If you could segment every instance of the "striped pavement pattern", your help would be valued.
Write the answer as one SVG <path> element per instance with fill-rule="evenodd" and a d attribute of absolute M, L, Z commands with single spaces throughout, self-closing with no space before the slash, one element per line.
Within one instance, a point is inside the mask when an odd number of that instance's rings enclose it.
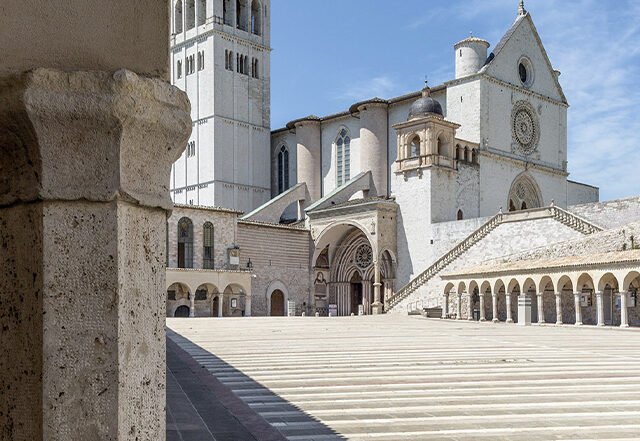
<path fill-rule="evenodd" d="M 378 440 L 621 440 L 640 439 L 640 330 L 566 326 L 530 326 L 425 319 L 395 315 L 388 316 L 308 318 L 166 319 L 170 337 L 254 410 L 291 441 Z"/>

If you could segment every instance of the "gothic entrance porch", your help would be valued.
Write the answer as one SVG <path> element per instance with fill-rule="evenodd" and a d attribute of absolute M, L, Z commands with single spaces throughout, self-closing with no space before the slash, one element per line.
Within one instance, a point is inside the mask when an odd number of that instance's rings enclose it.
<path fill-rule="evenodd" d="M 396 262 L 395 219 L 397 204 L 382 197 L 350 201 L 323 209 L 308 211 L 315 248 L 313 259 L 314 271 L 314 292 L 316 312 L 325 316 L 329 310 L 340 316 L 359 315 L 359 308 L 361 304 L 363 315 L 369 315 L 384 312 L 385 298 L 393 292 Z"/>

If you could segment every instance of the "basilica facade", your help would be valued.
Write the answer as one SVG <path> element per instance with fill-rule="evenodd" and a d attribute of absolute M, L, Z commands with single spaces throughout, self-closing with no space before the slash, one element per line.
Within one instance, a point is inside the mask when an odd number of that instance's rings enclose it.
<path fill-rule="evenodd" d="M 598 188 L 569 180 L 567 149 L 567 102 L 560 83 L 560 72 L 553 68 L 533 21 L 521 2 L 512 25 L 495 45 L 473 35 L 453 45 L 451 62 L 455 67 L 455 77 L 441 85 L 425 85 L 421 91 L 394 98 L 370 98 L 333 115 L 301 117 L 270 133 L 270 200 L 237 214 L 236 224 L 253 223 L 266 230 L 269 225 L 289 228 L 290 234 L 307 235 L 309 253 L 298 260 L 298 273 L 277 272 L 274 257 L 287 250 L 276 243 L 257 249 L 236 248 L 243 260 L 238 270 L 249 272 L 266 283 L 252 291 L 253 315 L 270 315 L 274 283 L 299 313 L 326 315 L 370 314 L 436 308 L 445 316 L 460 307 L 459 316 L 470 316 L 475 304 L 461 293 L 459 298 L 451 294 L 453 285 L 444 279 L 450 271 L 515 258 L 526 259 L 525 249 L 544 249 L 565 241 L 591 241 L 614 228 L 640 220 L 637 198 L 615 203 L 620 218 L 616 224 L 600 217 L 611 207 L 599 205 Z M 607 243 L 612 252 L 627 246 L 628 236 Z M 258 267 L 249 263 L 252 254 L 261 256 Z M 178 208 L 174 218 L 177 226 L 185 208 Z M 573 245 L 572 252 L 579 255 L 583 245 Z"/>

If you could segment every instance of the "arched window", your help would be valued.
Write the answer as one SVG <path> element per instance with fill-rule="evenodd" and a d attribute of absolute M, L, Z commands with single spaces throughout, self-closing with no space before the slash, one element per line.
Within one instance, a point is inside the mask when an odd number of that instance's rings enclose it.
<path fill-rule="evenodd" d="M 206 222 L 203 227 L 203 269 L 214 269 L 214 230 L 212 222 Z"/>
<path fill-rule="evenodd" d="M 230 0 L 223 0 L 223 20 L 225 25 L 232 25 L 232 18 L 231 9 L 229 4 Z"/>
<path fill-rule="evenodd" d="M 189 218 L 183 217 L 178 221 L 178 268 L 193 268 L 193 223 Z"/>
<path fill-rule="evenodd" d="M 437 144 L 437 155 L 441 156 L 445 156 L 444 147 L 444 143 L 441 137 L 438 137 Z"/>
<path fill-rule="evenodd" d="M 463 220 L 463 212 L 460 208 L 457 213 L 457 220 Z"/>
<path fill-rule="evenodd" d="M 247 7 L 246 6 L 246 0 L 236 0 L 236 24 L 237 28 L 242 30 L 247 31 L 246 14 Z"/>
<path fill-rule="evenodd" d="M 229 70 L 233 71 L 234 69 L 234 62 L 233 51 L 230 51 L 228 57 L 229 58 L 228 61 Z"/>
<path fill-rule="evenodd" d="M 467 162 L 469 161 L 469 152 L 467 147 L 465 145 L 463 160 Z"/>
<path fill-rule="evenodd" d="M 471 158 L 471 162 L 475 164 L 476 162 L 477 164 L 477 151 L 476 149 L 472 149 Z"/>
<path fill-rule="evenodd" d="M 206 20 L 207 13 L 206 8 L 206 0 L 198 0 L 198 12 L 197 10 L 198 17 L 197 22 L 199 26 L 205 24 Z"/>
<path fill-rule="evenodd" d="M 456 144 L 455 157 L 456 160 L 460 160 L 460 150 L 461 148 L 459 144 Z"/>
<path fill-rule="evenodd" d="M 186 0 L 185 21 L 185 25 L 187 30 L 191 29 L 195 27 L 195 0 Z"/>
<path fill-rule="evenodd" d="M 412 140 L 410 146 L 410 157 L 416 157 L 420 156 L 420 140 L 419 136 L 415 136 Z"/>
<path fill-rule="evenodd" d="M 174 32 L 177 33 L 181 33 L 183 30 L 183 11 L 182 0 L 178 0 L 175 4 L 174 13 Z"/>
<path fill-rule="evenodd" d="M 337 176 L 337 187 L 339 187 L 350 180 L 350 138 L 348 130 L 344 128 L 340 130 L 336 139 L 336 154 Z"/>
<path fill-rule="evenodd" d="M 281 194 L 289 188 L 289 153 L 287 148 L 283 145 L 280 149 L 278 156 L 278 193 Z"/>
<path fill-rule="evenodd" d="M 251 10 L 251 32 L 256 35 L 261 35 L 262 30 L 261 29 L 261 23 L 260 4 L 257 0 L 253 0 Z"/>

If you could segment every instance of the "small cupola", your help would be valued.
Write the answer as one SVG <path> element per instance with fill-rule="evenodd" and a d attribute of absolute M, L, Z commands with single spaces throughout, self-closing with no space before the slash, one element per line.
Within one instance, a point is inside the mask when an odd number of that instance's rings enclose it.
<path fill-rule="evenodd" d="M 423 117 L 429 115 L 434 115 L 443 117 L 443 113 L 442 108 L 439 102 L 431 97 L 431 92 L 426 82 L 425 81 L 425 86 L 422 92 L 422 97 L 415 101 L 412 105 L 409 112 L 409 120 Z"/>

